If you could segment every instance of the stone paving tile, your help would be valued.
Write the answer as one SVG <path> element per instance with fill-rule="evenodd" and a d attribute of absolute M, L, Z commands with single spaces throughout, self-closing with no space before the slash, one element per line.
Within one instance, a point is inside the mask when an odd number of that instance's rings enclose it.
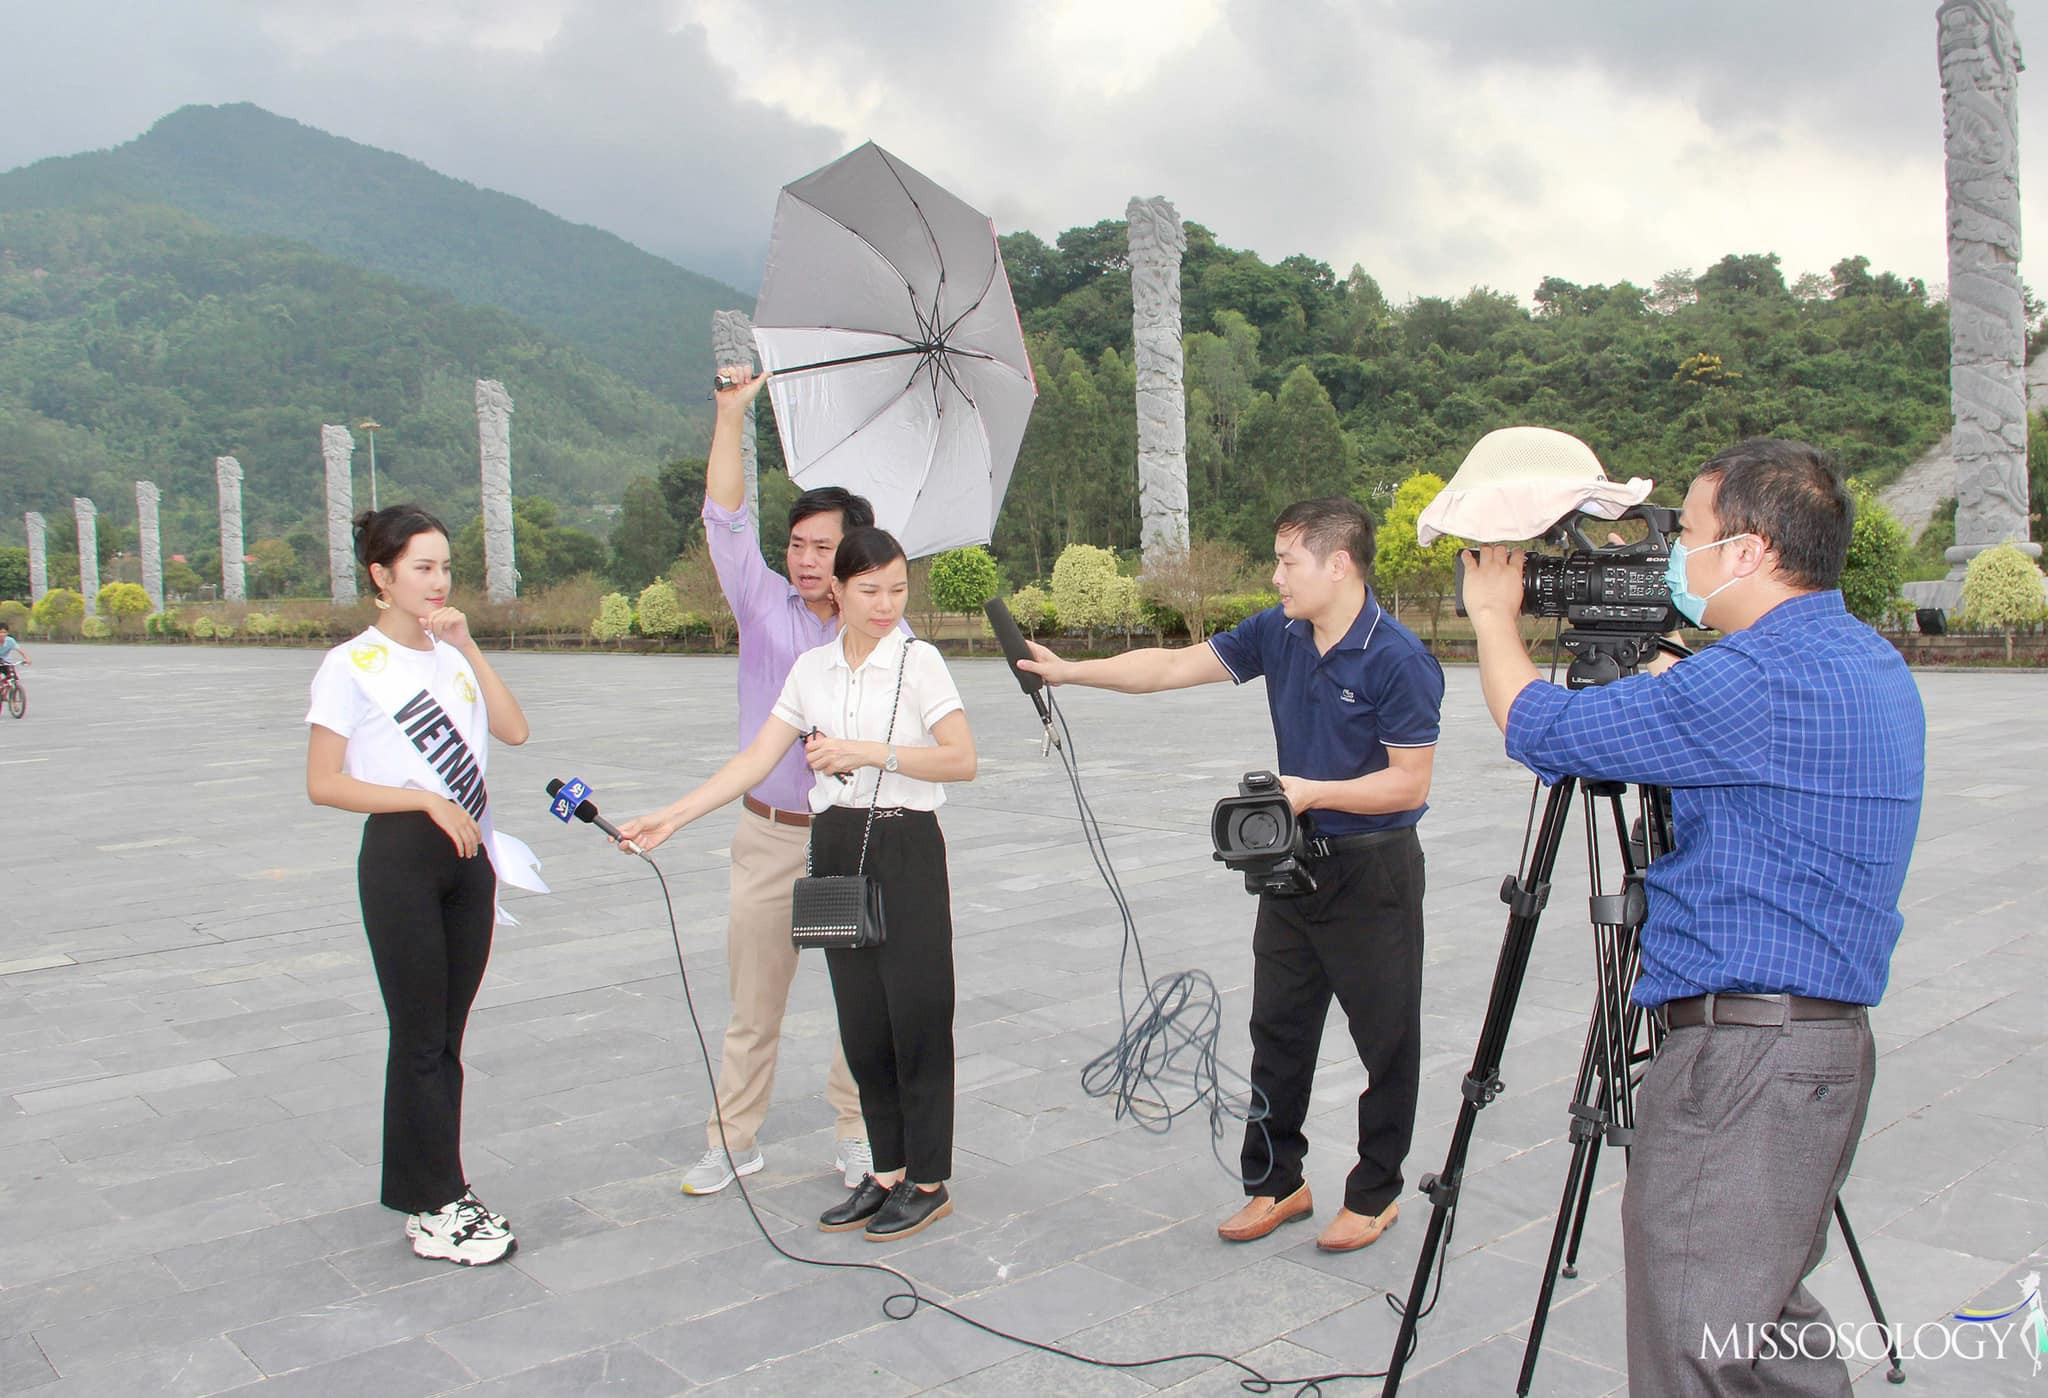
<path fill-rule="evenodd" d="M 691 1389 L 689 1382 L 633 1344 L 622 1342 L 554 1361 L 466 1388 L 462 1392 L 484 1398 L 583 1398 L 587 1395 L 614 1395 L 618 1398 L 659 1398 Z"/>
<path fill-rule="evenodd" d="M 501 821 L 540 850 L 558 896 L 515 898 L 523 926 L 501 930 L 471 1029 L 467 1166 L 483 1195 L 513 1216 L 523 1247 L 508 1266 L 463 1272 L 415 1259 L 375 1197 L 384 1024 L 354 909 L 355 821 L 307 807 L 297 786 L 310 652 L 56 647 L 40 667 L 37 719 L 9 731 L 10 758 L 52 773 L 49 820 L 10 834 L 12 931 L 0 944 L 0 1389 L 48 1392 L 676 1393 L 704 1381 L 723 1392 L 1233 1393 L 1235 1379 L 1214 1364 L 1114 1373 L 1009 1348 L 930 1311 L 899 1323 L 881 1315 L 886 1278 L 813 1272 L 765 1248 L 737 1195 L 685 1199 L 675 1178 L 700 1150 L 710 1085 L 679 988 L 659 890 L 592 836 L 548 824 L 538 790 L 548 776 L 581 771 L 614 816 L 669 797 L 732 747 L 731 660 L 514 655 L 502 666 L 537 722 L 530 746 L 493 755 Z M 755 1197 L 778 1240 L 807 1256 L 901 1266 L 936 1298 L 1118 1353 L 1217 1347 L 1272 1374 L 1383 1367 L 1430 1211 L 1412 1192 L 1400 1227 L 1367 1253 L 1329 1258 L 1313 1249 L 1314 1224 L 1229 1248 L 1212 1231 L 1240 1194 L 1194 1116 L 1156 1137 L 1081 1093 L 1081 1067 L 1112 1043 L 1139 986 L 1115 993 L 1121 930 L 1080 844 L 1070 792 L 997 663 L 955 663 L 985 753 L 980 781 L 956 790 L 946 813 L 959 927 L 957 1216 L 925 1235 L 886 1248 L 816 1233 L 832 1133 L 821 1085 L 836 1027 L 818 959 L 797 974 Z M 1928 672 L 1929 800 L 1889 996 L 1873 1020 L 1883 1054 L 1866 1139 L 1845 1195 L 1893 1319 L 1916 1324 L 2009 1286 L 2048 1249 L 2048 1021 L 2033 990 L 2048 967 L 2048 874 L 2034 854 L 2048 809 L 2048 748 L 2035 676 Z M 1477 1117 L 1448 1278 L 1402 1387 L 1417 1394 L 1498 1391 L 1517 1368 L 1563 1178 L 1565 1110 L 1588 1012 L 1589 938 L 1564 897 L 1538 934 L 1502 1068 L 1510 1090 Z M 1223 1063 L 1243 1070 L 1252 904 L 1207 856 L 1207 807 L 1273 753 L 1260 697 L 1206 688 L 1143 700 L 1085 693 L 1061 696 L 1154 974 L 1199 967 L 1221 988 Z M 1501 756 L 1469 669 L 1452 667 L 1426 843 L 1430 865 L 1423 1091 L 1409 1180 L 1441 1166 L 1505 923 L 1494 892 L 1516 858 L 1529 779 Z M 1577 1281 L 1559 1282 L 1537 1391 L 1607 1393 L 1620 1384 L 1619 1160 L 1605 1160 Z M 714 1057 L 724 1013 L 728 812 L 664 850 L 692 989 Z M 1310 1109 L 1308 1169 L 1326 1216 L 1338 1203 L 1355 1082 L 1341 1030 L 1329 1032 Z M 243 695 L 254 721 L 226 734 L 189 723 L 175 752 L 147 737 L 197 694 L 223 685 Z M 1838 1243 L 1814 1286 L 1841 1316 L 1866 1310 Z M 2013 1374 L 1921 1366 L 1918 1379 L 2018 1394 Z M 1583 888 L 1583 856 L 1568 840 L 1556 884 Z M 90 809 L 102 837 L 83 855 L 67 835 Z M 659 718 L 631 731 L 610 717 L 624 704 Z M 615 703 L 587 703 L 595 675 Z"/>

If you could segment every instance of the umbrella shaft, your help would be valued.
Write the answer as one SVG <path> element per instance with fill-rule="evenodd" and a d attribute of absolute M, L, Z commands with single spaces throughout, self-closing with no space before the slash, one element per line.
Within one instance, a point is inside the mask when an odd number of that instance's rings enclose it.
<path fill-rule="evenodd" d="M 773 372 L 779 375 L 847 365 L 895 357 L 924 354 L 942 350 L 942 345 L 917 345 L 901 348 L 784 367 Z"/>

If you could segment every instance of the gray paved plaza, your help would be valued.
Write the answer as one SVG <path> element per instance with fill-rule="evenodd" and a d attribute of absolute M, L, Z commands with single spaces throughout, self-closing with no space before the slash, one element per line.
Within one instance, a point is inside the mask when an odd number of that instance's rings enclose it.
<path fill-rule="evenodd" d="M 678 1172 L 701 1151 L 708 1087 L 654 878 L 587 830 L 560 828 L 545 814 L 545 779 L 580 773 L 614 817 L 663 801 L 707 773 L 734 745 L 733 662 L 712 658 L 516 654 L 501 665 L 534 721 L 531 745 L 493 754 L 499 822 L 536 845 L 556 893 L 511 901 L 469 1036 L 466 1166 L 481 1195 L 512 1218 L 522 1244 L 509 1264 L 470 1271 L 416 1259 L 376 1195 L 384 1021 L 359 926 L 352 871 L 359 820 L 305 802 L 302 717 L 313 652 L 37 646 L 28 719 L 0 724 L 0 1391 L 69 1394 L 673 1393 L 1232 1394 L 1235 1373 L 1199 1363 L 1110 1372 L 1019 1349 L 928 1311 L 900 1323 L 882 1315 L 887 1278 L 802 1267 L 769 1251 L 736 1194 L 680 1196 Z M 821 1259 L 892 1262 L 928 1292 L 996 1325 L 1111 1359 L 1220 1349 L 1278 1377 L 1383 1367 L 1428 1215 L 1415 1180 L 1441 1164 L 1501 941 L 1500 879 L 1515 864 L 1530 788 L 1484 715 L 1473 670 L 1452 669 L 1430 818 L 1424 1086 L 1403 1221 L 1376 1246 L 1348 1257 L 1318 1255 L 1312 1224 L 1232 1247 L 1212 1232 L 1239 1197 L 1196 1116 L 1154 1135 L 1082 1092 L 1079 1072 L 1117 1029 L 1118 919 L 1083 847 L 1065 777 L 1038 754 L 1036 721 L 998 664 L 954 662 L 983 751 L 982 776 L 947 806 L 959 960 L 957 1214 L 901 1246 L 815 1232 L 810 1221 L 836 1195 L 822 1086 L 833 1022 L 821 963 L 799 974 L 754 1199 L 780 1242 Z M 1890 991 L 1874 1022 L 1883 1058 L 1847 1201 L 1893 1319 L 1914 1327 L 1966 1304 L 2007 1306 L 2048 1245 L 2047 1067 L 2044 679 L 2029 673 L 1928 673 L 1929 794 Z M 1496 1103 L 1481 1114 L 1445 1285 L 1403 1389 L 1421 1396 L 1511 1392 L 1567 1160 L 1565 1108 L 1591 1002 L 1582 850 L 1571 840 L 1536 949 Z M 1205 968 L 1222 988 L 1224 1060 L 1244 1069 L 1252 901 L 1208 853 L 1208 807 L 1273 752 L 1256 685 L 1137 699 L 1081 692 L 1065 699 L 1083 767 L 1155 971 Z M 1601 1395 L 1623 1387 L 1618 1162 L 1604 1162 L 1578 1281 L 1561 1282 L 1535 1391 Z M 663 851 L 695 998 L 715 1055 L 726 1007 L 723 925 L 729 813 L 684 833 Z M 1340 1201 L 1358 1072 L 1339 1022 L 1326 1037 L 1309 1172 L 1325 1219 Z M 2017 1344 L 2005 1359 L 1920 1361 L 1905 1393 L 2024 1393 L 2038 1384 Z M 1816 1284 L 1839 1321 L 1868 1315 L 1838 1246 Z"/>

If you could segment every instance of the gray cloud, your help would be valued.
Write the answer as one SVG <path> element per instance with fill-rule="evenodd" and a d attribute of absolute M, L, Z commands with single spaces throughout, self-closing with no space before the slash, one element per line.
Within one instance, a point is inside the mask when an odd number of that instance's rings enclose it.
<path fill-rule="evenodd" d="M 0 20 L 35 56 L 0 94 L 0 165 L 122 141 L 180 103 L 245 100 L 524 198 L 745 286 L 758 274 L 777 187 L 871 136 L 1011 226 L 1044 233 L 1118 216 L 1131 193 L 1165 193 L 1227 241 L 1274 258 L 1302 250 L 1344 268 L 1360 260 L 1396 294 L 1453 294 L 1482 283 L 1526 297 L 1541 276 L 1640 281 L 1732 251 L 1778 250 L 1795 273 L 1859 251 L 1900 272 L 1943 281 L 1939 105 L 1931 0 L 1727 0 L 1713 7 L 1526 0 L 1312 0 L 1284 5 L 1227 0 L 1210 25 L 1198 6 L 1157 36 L 1117 27 L 1113 15 L 1043 5 L 801 0 L 713 12 L 703 0 L 362 0 L 344 9 L 313 0 L 115 0 L 93 7 L 0 0 Z M 2025 188 L 2048 187 L 2048 100 L 2022 100 Z"/>

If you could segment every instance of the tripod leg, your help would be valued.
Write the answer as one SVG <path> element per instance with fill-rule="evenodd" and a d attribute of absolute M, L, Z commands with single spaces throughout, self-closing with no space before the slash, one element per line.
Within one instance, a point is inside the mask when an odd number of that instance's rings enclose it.
<path fill-rule="evenodd" d="M 1596 1143 L 1583 1178 L 1574 1217 L 1572 1234 L 1561 1275 L 1567 1279 L 1577 1279 L 1577 1259 L 1582 1241 L 1588 1206 L 1595 1184 L 1597 1163 L 1599 1155 Z"/>
<path fill-rule="evenodd" d="M 1841 1200 L 1838 1194 L 1834 1208 L 1834 1216 L 1875 1320 L 1888 1338 L 1888 1354 L 1891 1364 L 1886 1377 L 1891 1384 L 1902 1384 L 1905 1380 L 1900 1353 L 1860 1248 Z"/>
<path fill-rule="evenodd" d="M 1538 922 L 1546 899 L 1576 781 L 1566 777 L 1551 789 L 1525 870 L 1505 880 L 1501 896 L 1511 909 L 1471 1067 L 1463 1082 L 1463 1099 L 1441 1173 L 1424 1176 L 1419 1185 L 1432 1210 L 1382 1390 L 1383 1398 L 1393 1398 L 1416 1341 L 1416 1325 L 1432 1303 L 1425 1300 L 1449 1239 L 1477 1112 L 1496 1097 L 1503 1086 L 1498 1076 L 1512 1017 L 1524 980 Z"/>

